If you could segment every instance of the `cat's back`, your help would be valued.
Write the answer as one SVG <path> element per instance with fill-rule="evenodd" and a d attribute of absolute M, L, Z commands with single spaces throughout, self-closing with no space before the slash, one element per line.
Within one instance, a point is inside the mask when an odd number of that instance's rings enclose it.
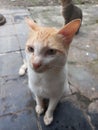
<path fill-rule="evenodd" d="M 62 14 L 64 17 L 65 18 L 69 19 L 71 16 L 73 12 L 74 5 L 71 3 L 70 4 L 63 6 L 62 10 Z"/>
<path fill-rule="evenodd" d="M 73 1 L 68 1 L 64 0 L 62 6 L 62 14 L 65 20 L 65 24 L 66 24 L 75 19 L 81 19 L 81 21 L 83 16 L 82 15 L 82 11 L 78 6 L 74 5 Z M 65 2 L 65 3 L 64 4 L 64 2 Z"/>
<path fill-rule="evenodd" d="M 67 18 L 73 18 L 71 20 L 79 18 L 82 19 L 82 10 L 77 6 L 76 6 L 72 3 L 70 3 L 70 4 L 64 7 L 63 8 L 62 12 L 63 16 L 65 16 Z"/>
<path fill-rule="evenodd" d="M 82 20 L 83 15 L 82 17 L 82 11 L 79 7 L 74 5 L 73 9 L 73 13 L 74 19 L 80 18 Z M 75 14 L 76 14 L 76 15 L 75 16 Z"/>

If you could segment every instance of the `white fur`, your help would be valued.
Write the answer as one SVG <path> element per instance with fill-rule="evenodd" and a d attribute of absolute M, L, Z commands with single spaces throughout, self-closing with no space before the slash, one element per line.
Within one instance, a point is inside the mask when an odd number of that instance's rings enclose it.
<path fill-rule="evenodd" d="M 44 121 L 46 125 L 49 125 L 53 120 L 53 112 L 57 104 L 60 100 L 61 98 L 64 94 L 67 87 L 66 84 L 67 86 L 67 80 L 65 80 L 66 78 L 66 71 L 64 67 L 60 72 L 58 72 L 51 70 L 43 73 L 39 73 L 39 74 L 33 71 L 29 65 L 28 64 L 28 69 L 29 83 L 29 87 L 35 96 L 35 100 L 37 97 L 39 101 L 36 100 L 37 105 L 36 108 L 37 108 L 36 111 L 38 114 L 41 114 L 44 110 L 43 106 L 41 104 L 40 98 L 46 98 L 50 100 L 49 105 L 49 106 L 44 117 Z"/>
<path fill-rule="evenodd" d="M 27 64 L 25 60 L 24 59 L 24 64 L 20 67 L 19 72 L 20 77 L 21 76 L 25 75 L 27 68 Z"/>
<path fill-rule="evenodd" d="M 57 33 L 57 38 L 58 36 L 58 35 L 62 35 L 62 41 L 61 39 L 58 41 L 55 36 L 53 40 L 49 34 L 48 41 L 47 43 L 45 38 L 44 36 L 42 40 L 41 38 L 45 33 L 47 29 L 48 28 L 44 28 L 45 32 L 43 34 L 42 28 L 41 28 L 35 23 L 28 19 L 27 21 L 28 25 L 32 28 L 33 32 L 32 37 L 30 37 L 30 41 L 29 39 L 26 46 L 26 50 L 27 54 L 26 55 L 27 59 L 28 73 L 29 87 L 33 93 L 35 97 L 36 103 L 36 107 L 35 109 L 38 114 L 40 114 L 44 112 L 44 108 L 43 101 L 44 98 L 48 98 L 49 100 L 49 104 L 47 109 L 45 113 L 44 120 L 45 125 L 50 125 L 53 120 L 53 113 L 56 107 L 56 106 L 65 93 L 65 92 L 68 88 L 67 73 L 67 63 L 66 65 L 67 59 L 67 55 L 69 46 L 69 42 L 71 42 L 74 35 L 80 26 L 81 21 L 78 19 L 71 22 L 63 28 Z M 38 30 L 40 31 L 40 37 L 36 37 L 39 35 Z M 65 51 L 61 47 L 61 46 L 64 47 L 65 48 L 66 47 Z M 24 71 L 21 71 L 23 72 L 19 74 L 24 74 Z M 56 45 L 58 44 L 61 44 L 60 46 Z M 62 46 L 62 44 L 67 44 L 65 45 Z M 26 67 L 22 66 L 23 69 Z M 35 32 L 35 36 L 34 33 L 34 31 Z M 54 42 L 54 44 L 51 43 Z M 55 42 L 53 41 L 56 40 Z M 42 42 L 44 43 L 39 43 Z"/>
<path fill-rule="evenodd" d="M 42 52 L 42 46 L 40 49 L 39 46 L 36 42 L 35 52 L 34 55 L 35 55 L 34 60 L 33 62 L 37 63 L 41 60 L 43 64 L 41 68 L 39 69 L 43 69 L 43 66 L 47 64 L 49 64 L 52 68 L 40 73 L 41 72 L 36 72 L 33 68 L 32 62 L 30 62 L 32 58 L 32 54 L 26 54 L 27 57 L 28 69 L 29 87 L 33 93 L 35 97 L 36 103 L 36 112 L 39 114 L 43 113 L 44 109 L 42 100 L 45 98 L 49 99 L 49 105 L 44 117 L 44 121 L 45 125 L 50 125 L 53 120 L 53 113 L 55 109 L 56 106 L 65 92 L 68 84 L 67 79 L 66 58 L 67 56 L 60 54 L 58 54 L 54 56 L 45 57 L 43 56 L 44 50 L 44 48 Z M 39 49 L 37 51 L 37 44 Z M 57 64 L 57 68 L 56 66 Z"/>

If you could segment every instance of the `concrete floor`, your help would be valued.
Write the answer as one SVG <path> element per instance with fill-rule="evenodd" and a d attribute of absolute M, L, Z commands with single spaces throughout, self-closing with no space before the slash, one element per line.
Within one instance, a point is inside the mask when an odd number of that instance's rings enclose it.
<path fill-rule="evenodd" d="M 19 77 L 18 72 L 20 67 L 23 62 L 23 58 L 25 57 L 24 49 L 26 40 L 28 35 L 28 28 L 24 20 L 25 16 L 29 16 L 36 20 L 40 24 L 48 26 L 54 26 L 60 28 L 63 24 L 63 19 L 59 12 L 61 7 L 57 6 L 51 7 L 34 7 L 23 9 L 25 8 L 1 9 L 0 12 L 7 18 L 7 23 L 0 27 L 0 130 L 94 130 L 92 129 L 98 130 L 98 71 L 98 16 L 97 14 L 98 8 L 97 4 L 92 6 L 81 6 L 84 14 L 83 24 L 80 31 L 79 35 L 75 36 L 70 48 L 68 61 L 69 63 L 69 81 L 70 87 L 69 89 L 70 93 L 64 98 L 64 102 L 58 104 L 54 114 L 54 121 L 50 126 L 46 127 L 43 122 L 43 115 L 39 117 L 35 112 L 34 107 L 35 109 L 35 103 L 33 99 L 32 95 L 29 90 L 27 80 L 27 74 L 23 77 Z"/>

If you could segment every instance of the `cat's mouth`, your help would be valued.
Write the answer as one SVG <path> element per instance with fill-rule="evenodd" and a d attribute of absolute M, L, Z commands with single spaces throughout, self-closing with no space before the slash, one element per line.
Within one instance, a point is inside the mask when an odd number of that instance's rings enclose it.
<path fill-rule="evenodd" d="M 32 65 L 32 68 L 33 70 L 38 73 L 42 73 L 46 72 L 49 68 L 47 65 L 46 66 L 42 66 L 38 68 L 35 69 Z"/>

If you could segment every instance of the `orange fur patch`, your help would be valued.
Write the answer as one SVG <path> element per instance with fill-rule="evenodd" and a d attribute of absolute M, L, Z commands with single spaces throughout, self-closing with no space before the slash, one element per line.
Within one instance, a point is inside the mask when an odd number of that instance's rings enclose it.
<path fill-rule="evenodd" d="M 28 24 L 31 28 L 32 29 L 28 40 L 26 46 L 32 46 L 33 48 L 33 44 L 37 43 L 42 44 L 43 47 L 48 47 L 54 49 L 56 49 L 61 52 L 64 53 L 67 51 L 68 51 L 70 43 L 71 43 L 72 39 L 79 27 L 81 22 L 81 20 L 79 19 L 74 20 L 69 23 L 62 28 L 63 29 L 58 30 L 54 28 L 48 27 L 41 27 L 35 23 L 28 19 L 27 22 Z"/>

